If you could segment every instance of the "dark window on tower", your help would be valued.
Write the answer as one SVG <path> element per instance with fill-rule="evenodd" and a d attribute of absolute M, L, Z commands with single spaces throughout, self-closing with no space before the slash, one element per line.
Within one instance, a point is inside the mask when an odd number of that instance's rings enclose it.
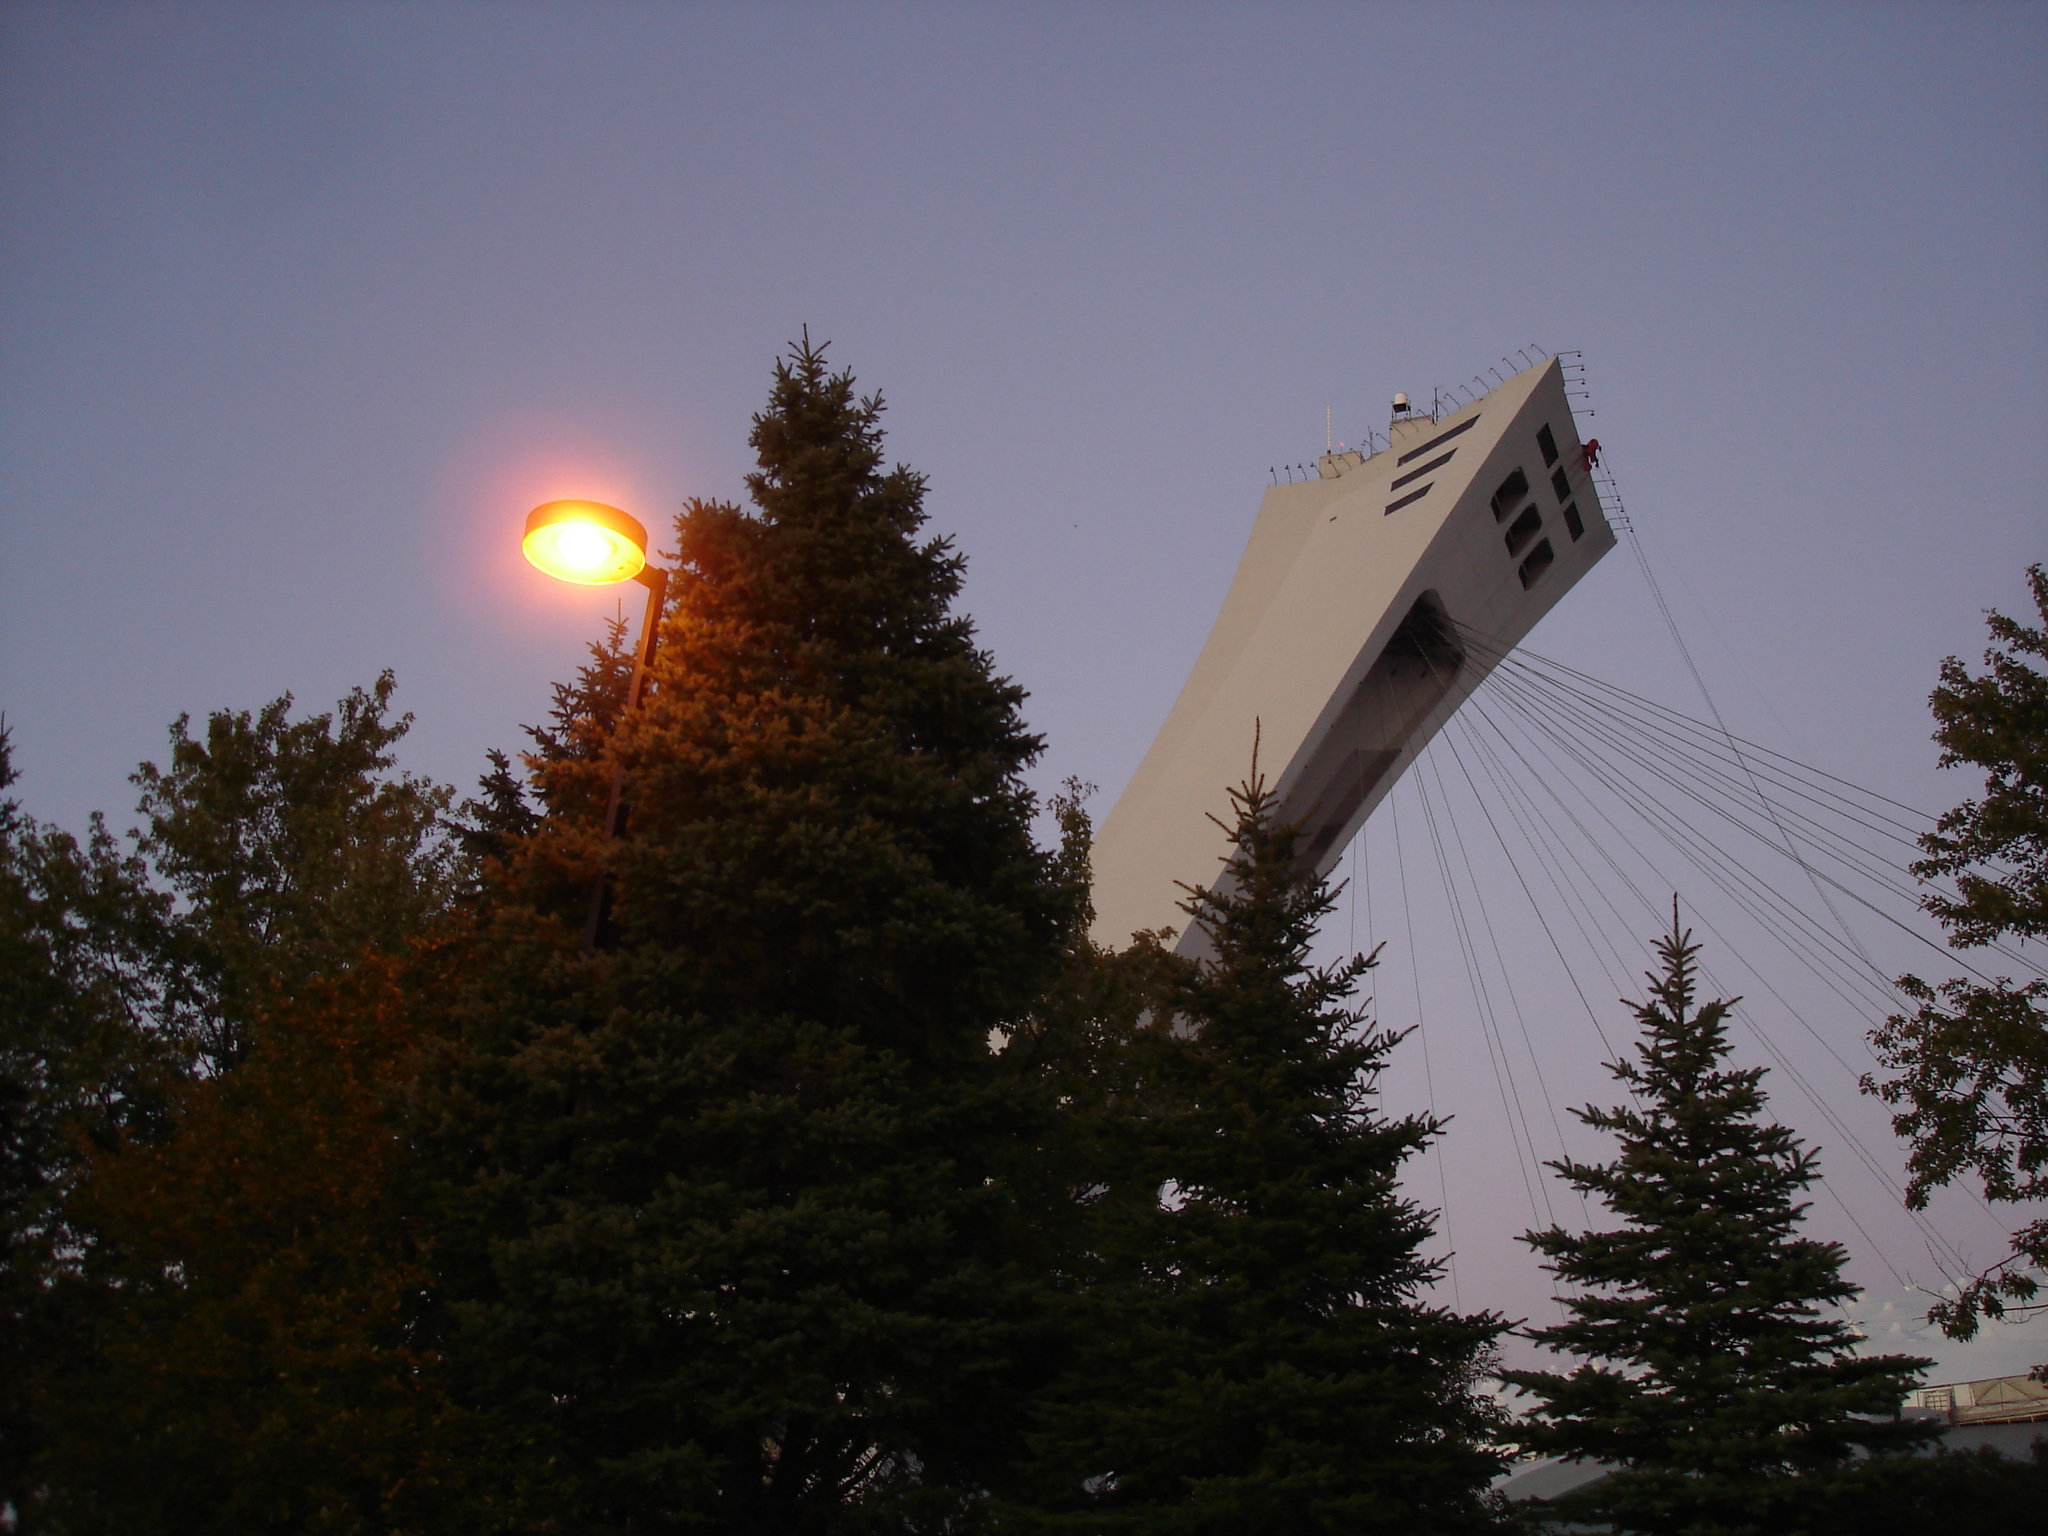
<path fill-rule="evenodd" d="M 1562 516 L 1572 541 L 1576 541 L 1582 537 L 1584 530 L 1583 523 L 1575 502 L 1567 502 L 1563 509 Z"/>
<path fill-rule="evenodd" d="M 1569 481 L 1564 470 L 1561 467 L 1552 472 L 1551 483 L 1558 499 L 1561 504 L 1572 499 L 1572 494 Z"/>
<path fill-rule="evenodd" d="M 1491 504 L 1493 513 L 1497 521 L 1505 519 L 1529 492 L 1529 481 L 1523 470 L 1517 467 L 1501 484 L 1493 496 Z"/>
<path fill-rule="evenodd" d="M 1556 465 L 1559 455 L 1554 436 L 1550 427 L 1546 424 L 1539 429 L 1537 440 L 1546 466 Z"/>
<path fill-rule="evenodd" d="M 1519 572 L 1521 583 L 1525 589 L 1531 588 L 1553 562 L 1554 554 L 1550 541 L 1544 538 L 1520 565 Z"/>
<path fill-rule="evenodd" d="M 1515 520 L 1505 536 L 1506 549 L 1511 557 L 1519 555 L 1539 531 L 1542 525 L 1542 517 L 1538 509 L 1532 504 Z"/>

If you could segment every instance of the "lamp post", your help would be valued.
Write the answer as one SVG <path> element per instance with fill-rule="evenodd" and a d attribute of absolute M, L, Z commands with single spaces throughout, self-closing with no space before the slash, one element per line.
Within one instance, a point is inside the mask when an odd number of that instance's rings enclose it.
<path fill-rule="evenodd" d="M 578 585 L 607 585 L 631 578 L 649 589 L 646 608 L 624 707 L 627 714 L 638 706 L 658 641 L 658 624 L 665 595 L 668 572 L 647 562 L 647 534 L 643 525 L 620 509 L 589 501 L 561 500 L 537 506 L 527 517 L 522 547 L 528 561 L 547 574 Z M 607 844 L 616 837 L 622 806 L 624 764 L 615 762 L 603 825 L 603 839 Z M 584 952 L 594 952 L 607 880 L 602 871 L 594 885 L 583 938 Z"/>

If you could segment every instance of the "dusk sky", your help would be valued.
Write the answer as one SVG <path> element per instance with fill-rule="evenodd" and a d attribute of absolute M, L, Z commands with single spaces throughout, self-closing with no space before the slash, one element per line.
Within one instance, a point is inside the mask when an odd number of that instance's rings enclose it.
<path fill-rule="evenodd" d="M 491 746 L 516 747 L 618 596 L 549 582 L 518 556 L 520 518 L 558 495 L 614 501 L 659 529 L 685 496 L 738 497 L 773 358 L 804 327 L 888 400 L 889 453 L 930 476 L 930 517 L 970 558 L 966 605 L 1048 741 L 1039 788 L 1078 774 L 1110 806 L 1169 708 L 1223 596 L 1271 467 L 1300 461 L 1385 422 L 1389 395 L 1469 382 L 1518 347 L 1583 352 L 1592 417 L 1636 530 L 1530 637 L 1533 650 L 1696 715 L 1705 706 L 1642 578 L 1647 559 L 1715 702 L 1736 732 L 1911 805 L 1938 811 L 1978 786 L 1937 770 L 1925 701 L 1941 656 L 1984 649 L 1983 609 L 2025 612 L 2024 566 L 2048 556 L 2048 13 L 2038 4 L 839 5 L 90 3 L 0 5 L 0 693 L 29 813 L 80 831 L 95 808 L 128 825 L 135 763 L 162 755 L 168 721 L 289 693 L 316 709 L 390 666 L 415 725 L 404 765 L 467 789 Z M 1463 1300 L 1529 1316 L 1548 1294 L 1485 1174 L 1507 1156 L 1483 1108 L 1464 1107 L 1423 1195 L 1451 1211 Z M 1849 1244 L 1873 1296 L 1935 1273 L 1918 1236 L 1782 1089 L 1777 1103 L 1844 1177 L 1814 1221 Z M 1443 940 L 1388 925 L 1382 1016 L 1401 1023 Z M 1565 1103 L 1608 1092 L 1581 1035 L 1534 1023 Z M 2010 1220 L 1953 1200 L 1936 1214 L 1985 1263 Z M 1898 1166 L 1882 1118 L 1841 1072 L 1832 1091 L 1866 1143 Z M 1993 1341 L 1955 1369 L 2024 1369 L 2048 1349 Z M 1438 1007 L 1437 1089 L 1461 1059 L 1453 990 Z M 1852 1064 L 1869 1017 L 1821 1023 Z"/>

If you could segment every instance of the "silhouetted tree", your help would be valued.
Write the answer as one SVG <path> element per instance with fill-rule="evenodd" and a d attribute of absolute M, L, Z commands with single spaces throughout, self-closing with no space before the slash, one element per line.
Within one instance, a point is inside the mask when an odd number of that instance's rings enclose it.
<path fill-rule="evenodd" d="M 149 1027 L 164 980 L 159 973 L 167 898 L 151 891 L 142 862 L 122 850 L 97 817 L 85 842 L 35 822 L 12 797 L 0 800 L 0 1499 L 32 1518 L 42 1475 L 36 1470 L 45 1438 L 36 1404 L 39 1393 L 76 1356 L 80 1330 L 72 1278 L 91 1235 L 81 1230 L 71 1202 L 89 1150 L 161 1130 L 167 1090 L 182 1070 L 182 1056 Z M 0 792 L 17 782 L 8 731 L 0 724 Z"/>
<path fill-rule="evenodd" d="M 1944 660 L 1931 701 L 1943 766 L 1971 765 L 1985 771 L 1985 795 L 1950 810 L 1920 842 L 1926 856 L 1912 867 L 1921 880 L 1954 879 L 1956 896 L 1929 894 L 1921 904 L 1945 926 L 1955 949 L 1997 948 L 2000 960 L 2026 964 L 2025 954 L 2001 942 L 2048 940 L 2048 676 L 2038 663 L 2048 655 L 2048 571 L 2036 564 L 2028 574 L 2041 625 L 2029 628 L 1993 610 L 1987 620 L 1996 643 L 1985 652 L 1986 672 L 1974 678 L 1955 656 Z M 1974 1172 L 1990 1201 L 2017 1203 L 2048 1198 L 2048 983 L 2037 960 L 2026 979 L 1950 979 L 1937 987 L 1909 974 L 1897 984 L 1918 1006 L 1885 1022 L 1871 1037 L 1880 1061 L 1898 1075 L 1882 1081 L 1866 1075 L 1863 1087 L 1900 1109 L 1892 1127 L 1910 1142 L 1908 1204 L 1920 1209 L 1933 1189 Z M 1998 1317 L 2014 1306 L 2030 1312 L 2048 1262 L 2048 1219 L 2036 1219 L 2013 1233 L 2009 1258 L 1966 1282 L 1957 1296 L 1931 1306 L 1930 1317 L 1954 1337 L 1969 1338 L 1981 1317 Z"/>
<path fill-rule="evenodd" d="M 423 931 L 463 883 L 461 855 L 443 823 L 450 792 L 394 768 L 393 750 L 412 718 L 388 716 L 395 680 L 387 670 L 370 689 L 355 688 L 330 712 L 292 719 L 289 693 L 256 711 L 216 711 L 196 738 L 185 715 L 172 723 L 169 767 L 144 762 L 135 775 L 144 822 L 136 842 L 154 877 L 178 898 L 168 934 L 173 985 L 161 1002 L 167 1028 L 184 1035 L 205 1071 L 231 1068 L 247 1048 L 254 1016 L 272 996 L 346 969 L 367 948 L 391 946 Z"/>
<path fill-rule="evenodd" d="M 1424 1116 L 1388 1117 L 1376 1107 L 1376 1080 L 1399 1039 L 1350 1002 L 1373 961 L 1362 956 L 1322 969 L 1307 960 L 1317 925 L 1335 899 L 1325 881 L 1301 878 L 1297 829 L 1275 821 L 1275 796 L 1256 775 L 1233 795 L 1232 851 L 1221 879 L 1184 906 L 1206 935 L 1212 956 L 1191 967 L 1153 948 L 1149 962 L 1169 975 L 1148 1025 L 1129 1034 L 1126 1061 L 1114 1080 L 1127 1128 L 1096 1194 L 1089 1260 L 1065 1314 L 1078 1337 L 1069 1371 L 1044 1402 L 1016 1522 L 1031 1529 L 1130 1533 L 1453 1531 L 1489 1526 L 1482 1494 L 1501 1461 L 1487 1444 L 1499 1421 L 1481 1387 L 1501 1320 L 1455 1314 L 1421 1300 L 1439 1265 L 1421 1251 L 1433 1233 L 1431 1216 L 1397 1191 L 1402 1165 L 1442 1129 Z"/>
<path fill-rule="evenodd" d="M 381 1528 L 375 1398 L 416 1390 L 420 1373 L 398 1342 L 418 1311 L 417 1224 L 397 1212 L 401 1138 L 387 1101 L 409 1062 L 410 1032 L 388 1000 L 398 959 L 434 929 L 467 876 L 441 822 L 446 792 L 393 770 L 391 751 L 408 722 L 389 718 L 390 676 L 350 693 L 336 712 L 293 720 L 288 695 L 256 713 L 218 711 L 198 737 L 183 716 L 172 726 L 170 767 L 138 769 L 143 825 L 126 856 L 98 821 L 84 849 L 6 809 L 0 895 L 5 965 L 7 1098 L 28 1108 L 8 1138 L 27 1198 L 10 1211 L 10 1274 L 43 1324 L 19 1334 L 30 1362 L 10 1380 L 38 1437 L 15 1504 L 34 1529 L 237 1530 L 270 1519 L 340 1530 Z M 313 1446 L 335 1454 L 332 1485 L 306 1474 Z M 419 1472 L 401 1449 L 379 1463 L 399 1482 Z M 416 1417 L 386 1439 L 430 1443 Z"/>
<path fill-rule="evenodd" d="M 807 341 L 777 366 L 770 404 L 754 425 L 753 510 L 696 501 L 677 520 L 678 565 L 647 701 L 632 716 L 536 758 L 546 818 L 513 860 L 487 936 L 496 979 L 466 1004 L 458 1053 L 430 1093 L 449 1204 L 467 1246 L 445 1252 L 452 1341 L 472 1397 L 527 1443 L 549 1482 L 531 1495 L 535 1517 L 582 1530 L 808 1531 L 964 1527 L 1010 1447 L 1038 1333 L 1032 1218 L 1017 1193 L 1042 1123 L 1035 1094 L 992 1046 L 1031 1015 L 1075 920 L 1072 889 L 1029 833 L 1034 804 L 1020 777 L 1040 748 L 954 603 L 963 564 L 944 540 L 922 537 L 922 477 L 882 465 L 878 399 L 862 399 Z M 615 896 L 597 954 L 578 954 L 579 913 L 562 896 L 610 865 Z M 627 772 L 629 835 L 607 847 L 596 824 L 614 762 Z"/>
<path fill-rule="evenodd" d="M 1507 1371 L 1502 1378 L 1535 1398 L 1523 1436 L 1536 1451 L 1615 1463 L 1616 1471 L 1586 1492 L 1557 1502 L 1556 1516 L 1636 1533 L 1833 1531 L 1827 1512 L 1870 1465 L 1857 1458 L 1909 1452 L 1933 1437 L 1931 1424 L 1894 1417 L 1925 1359 L 1856 1355 L 1852 1326 L 1822 1311 L 1854 1297 L 1841 1245 L 1795 1235 L 1807 1207 L 1798 1197 L 1818 1175 L 1816 1159 L 1789 1130 L 1764 1118 L 1763 1069 L 1729 1067 L 1728 1000 L 1695 1004 L 1697 946 L 1678 927 L 1675 905 L 1672 931 L 1658 944 L 1663 970 L 1649 976 L 1636 1058 L 1608 1064 L 1632 1102 L 1574 1112 L 1586 1125 L 1615 1136 L 1619 1151 L 1611 1163 L 1553 1163 L 1575 1190 L 1596 1196 L 1619 1222 L 1610 1230 L 1575 1233 L 1556 1227 L 1526 1237 L 1572 1291 L 1561 1298 L 1569 1320 L 1529 1332 L 1538 1343 L 1584 1362 L 1570 1373 Z"/>

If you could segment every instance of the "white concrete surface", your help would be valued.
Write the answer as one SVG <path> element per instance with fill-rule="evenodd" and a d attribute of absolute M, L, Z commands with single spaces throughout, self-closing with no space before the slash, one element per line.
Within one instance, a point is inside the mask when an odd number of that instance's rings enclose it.
<path fill-rule="evenodd" d="M 1181 884 L 1214 884 L 1228 841 L 1211 817 L 1229 818 L 1228 790 L 1250 772 L 1257 729 L 1260 771 L 1281 793 L 1283 815 L 1304 825 L 1304 861 L 1324 874 L 1424 745 L 1491 668 L 1615 542 L 1588 470 L 1557 362 L 1551 358 L 1452 414 L 1395 418 L 1383 452 L 1324 454 L 1320 479 L 1273 486 L 1266 494 L 1224 605 L 1182 692 L 1132 780 L 1100 828 L 1095 847 L 1096 938 L 1117 947 L 1141 930 L 1174 929 L 1182 953 L 1198 952 L 1198 936 L 1185 933 Z M 1519 469 L 1528 486 L 1495 511 L 1496 492 Z M 1523 565 L 1544 545 L 1553 558 L 1525 587 Z M 1547 464 L 1537 436 L 1549 427 L 1557 460 Z M 1583 532 L 1568 532 L 1564 502 L 1575 507 Z M 1536 527 L 1511 549 L 1510 531 L 1533 520 Z M 1562 470 L 1565 498 L 1552 484 Z"/>

